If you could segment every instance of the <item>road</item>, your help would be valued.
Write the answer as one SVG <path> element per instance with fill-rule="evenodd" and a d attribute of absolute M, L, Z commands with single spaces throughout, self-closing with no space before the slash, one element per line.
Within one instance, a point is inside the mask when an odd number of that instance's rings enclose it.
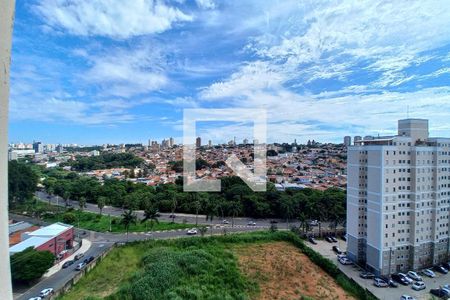
<path fill-rule="evenodd" d="M 97 257 L 101 255 L 116 243 L 120 243 L 128 241 L 134 241 L 154 239 L 162 239 L 187 237 L 185 229 L 167 231 L 163 231 L 151 233 L 130 233 L 127 238 L 127 234 L 102 233 L 76 228 L 76 234 L 79 233 L 81 238 L 90 240 L 92 244 L 89 250 L 85 252 L 86 257 L 92 256 Z M 17 294 L 16 292 L 14 299 L 23 300 L 28 300 L 29 298 L 37 296 L 41 290 L 51 287 L 57 290 L 61 288 L 76 275 L 77 271 L 73 270 L 76 268 L 76 264 L 73 265 L 65 269 L 60 270 L 51 276 L 42 280 L 23 294 Z M 222 234 L 225 229 L 227 233 L 232 233 L 253 231 L 263 229 L 260 227 L 238 225 L 233 228 L 222 226 L 218 227 L 214 226 L 208 229 L 206 235 L 215 234 L 213 235 Z M 10 218 L 19 221 L 26 221 L 32 223 L 45 225 L 45 222 L 28 217 L 15 215 L 11 215 Z"/>

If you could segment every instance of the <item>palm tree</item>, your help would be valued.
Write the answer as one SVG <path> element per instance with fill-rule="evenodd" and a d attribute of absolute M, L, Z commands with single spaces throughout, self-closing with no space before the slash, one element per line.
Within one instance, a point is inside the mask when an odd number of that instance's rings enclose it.
<path fill-rule="evenodd" d="M 145 206 L 144 213 L 144 217 L 141 221 L 141 223 L 148 221 L 150 222 L 150 231 L 152 231 L 155 223 L 159 223 L 158 216 L 158 211 L 156 207 L 150 204 L 148 204 Z"/>
<path fill-rule="evenodd" d="M 292 198 L 288 195 L 284 195 L 281 200 L 280 207 L 283 215 L 286 219 L 287 227 L 289 230 L 289 223 L 290 217 L 291 219 L 294 214 L 295 210 L 295 204 Z"/>
<path fill-rule="evenodd" d="M 106 198 L 107 197 L 101 196 L 97 199 L 97 205 L 99 209 L 100 213 L 100 215 L 102 215 L 102 211 L 106 203 Z"/>
<path fill-rule="evenodd" d="M 177 201 L 176 195 L 173 195 L 172 200 L 171 214 L 170 217 L 172 219 L 172 223 L 174 223 L 175 215 L 175 211 L 177 207 L 178 202 Z"/>
<path fill-rule="evenodd" d="M 128 238 L 129 230 L 130 225 L 135 224 L 136 224 L 137 220 L 137 217 L 133 210 L 129 209 L 128 211 L 124 211 L 122 215 L 122 218 L 120 222 L 122 224 L 125 226 L 127 238 L 127 242 L 128 242 Z"/>

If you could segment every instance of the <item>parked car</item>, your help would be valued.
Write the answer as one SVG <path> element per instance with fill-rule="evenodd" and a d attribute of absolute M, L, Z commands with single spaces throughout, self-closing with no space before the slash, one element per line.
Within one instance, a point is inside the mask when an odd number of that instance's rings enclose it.
<path fill-rule="evenodd" d="M 169 218 L 174 219 L 176 218 L 176 215 L 175 214 L 171 214 L 170 213 Z"/>
<path fill-rule="evenodd" d="M 246 224 L 249 226 L 256 226 L 256 223 L 254 221 L 250 221 Z"/>
<path fill-rule="evenodd" d="M 377 278 L 374 278 L 374 286 L 379 287 L 388 287 L 389 285 L 388 283 L 383 280 L 384 279 L 379 278 L 375 277 Z"/>
<path fill-rule="evenodd" d="M 54 291 L 53 288 L 45 288 L 47 289 L 43 289 L 40 293 L 39 297 L 44 298 L 52 294 L 53 294 Z"/>
<path fill-rule="evenodd" d="M 426 287 L 425 283 L 422 281 L 417 281 L 413 283 L 412 288 L 413 289 L 417 291 L 425 289 Z"/>
<path fill-rule="evenodd" d="M 402 295 L 400 299 L 401 300 L 417 300 L 411 296 L 407 295 Z"/>
<path fill-rule="evenodd" d="M 433 296 L 435 296 L 439 298 L 447 298 L 449 295 L 448 291 L 447 291 L 444 289 L 431 289 L 430 292 Z"/>
<path fill-rule="evenodd" d="M 271 219 L 270 224 L 276 224 L 279 222 L 276 220 L 272 220 Z"/>
<path fill-rule="evenodd" d="M 88 263 L 92 262 L 95 258 L 94 256 L 90 256 L 88 259 Z"/>
<path fill-rule="evenodd" d="M 433 278 L 436 276 L 434 272 L 430 269 L 425 269 L 422 271 L 422 275 L 423 274 L 426 276 Z"/>
<path fill-rule="evenodd" d="M 74 260 L 68 260 L 70 261 L 66 261 L 62 266 L 63 270 L 64 269 L 74 264 Z"/>
<path fill-rule="evenodd" d="M 228 220 L 224 220 L 223 219 L 222 224 L 229 224 L 229 221 Z"/>
<path fill-rule="evenodd" d="M 342 254 L 342 250 L 337 246 L 333 246 L 332 249 L 335 253 L 340 254 Z"/>
<path fill-rule="evenodd" d="M 193 229 L 189 229 L 187 232 L 187 235 L 196 235 L 198 232 L 196 228 L 192 228 Z"/>
<path fill-rule="evenodd" d="M 398 287 L 398 283 L 397 283 L 391 278 L 387 276 L 380 276 L 381 280 L 382 279 L 389 284 L 390 287 L 396 288 Z"/>
<path fill-rule="evenodd" d="M 77 271 L 81 271 L 86 265 L 86 263 L 82 262 L 78 264 L 75 269 Z"/>
<path fill-rule="evenodd" d="M 31 298 L 27 299 L 29 300 L 42 300 L 42 298 L 40 297 L 33 297 Z"/>
<path fill-rule="evenodd" d="M 412 271 L 408 271 L 406 275 L 410 278 L 417 281 L 422 281 L 422 277 L 417 274 L 416 272 Z"/>
<path fill-rule="evenodd" d="M 398 273 L 398 275 L 403 276 L 408 283 L 409 284 L 413 283 L 415 281 L 406 275 L 407 274 L 402 273 Z"/>
<path fill-rule="evenodd" d="M 445 262 L 447 263 L 443 263 L 442 266 L 448 270 L 450 270 L 450 262 Z"/>
<path fill-rule="evenodd" d="M 333 243 L 333 241 L 330 236 L 326 236 L 328 237 L 325 237 L 325 240 L 330 243 Z"/>
<path fill-rule="evenodd" d="M 352 263 L 352 261 L 348 259 L 348 258 L 344 256 L 344 257 L 339 258 L 338 260 L 341 264 L 346 265 L 351 265 Z"/>
<path fill-rule="evenodd" d="M 341 239 L 345 241 L 347 241 L 347 235 L 345 234 L 341 236 Z"/>
<path fill-rule="evenodd" d="M 334 236 L 330 236 L 331 240 L 335 243 L 339 242 L 338 241 Z"/>
<path fill-rule="evenodd" d="M 398 274 L 392 274 L 392 279 L 397 282 L 403 285 L 407 285 L 410 283 L 406 280 L 405 276 L 402 276 Z"/>
<path fill-rule="evenodd" d="M 358 275 L 362 278 L 365 279 L 372 279 L 376 276 L 372 273 L 368 272 L 362 272 Z"/>
<path fill-rule="evenodd" d="M 317 244 L 317 242 L 313 237 L 309 237 L 308 240 L 309 242 L 315 245 Z"/>
<path fill-rule="evenodd" d="M 76 255 L 75 255 L 74 259 L 75 261 L 81 259 L 83 256 L 84 258 L 84 253 L 80 253 Z"/>
<path fill-rule="evenodd" d="M 443 274 L 447 274 L 448 272 L 448 271 L 445 267 L 438 265 L 440 266 L 435 266 L 433 269 L 438 272 Z"/>

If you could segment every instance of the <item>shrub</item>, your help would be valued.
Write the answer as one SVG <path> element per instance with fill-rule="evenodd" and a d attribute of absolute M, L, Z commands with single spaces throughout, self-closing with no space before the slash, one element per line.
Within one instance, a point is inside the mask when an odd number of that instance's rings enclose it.
<path fill-rule="evenodd" d="M 63 218 L 63 222 L 69 224 L 74 224 L 76 221 L 76 217 L 73 213 L 69 212 L 65 212 L 67 213 L 64 213 Z"/>

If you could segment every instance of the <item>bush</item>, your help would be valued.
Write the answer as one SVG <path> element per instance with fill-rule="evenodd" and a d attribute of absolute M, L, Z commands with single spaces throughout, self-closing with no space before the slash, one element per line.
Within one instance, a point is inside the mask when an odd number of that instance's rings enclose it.
<path fill-rule="evenodd" d="M 21 252 L 16 253 L 11 256 L 11 268 L 12 280 L 20 282 L 29 282 L 39 278 L 52 266 L 55 258 L 51 252 L 47 251 L 38 251 L 33 248 L 34 247 L 30 247 Z"/>
<path fill-rule="evenodd" d="M 76 221 L 76 217 L 73 213 L 69 212 L 65 212 L 67 213 L 64 213 L 63 218 L 63 222 L 67 224 L 74 224 Z"/>

